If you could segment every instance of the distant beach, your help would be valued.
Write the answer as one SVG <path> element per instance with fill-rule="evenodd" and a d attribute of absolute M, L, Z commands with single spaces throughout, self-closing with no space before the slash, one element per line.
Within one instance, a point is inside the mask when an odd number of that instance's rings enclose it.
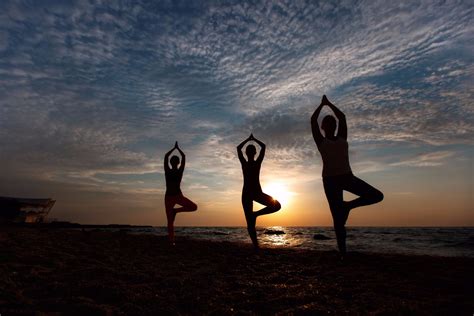
<path fill-rule="evenodd" d="M 113 232 L 94 229 L 62 229 L 43 227 L 36 228 L 4 226 L 0 230 L 0 314 L 5 315 L 22 315 L 47 313 L 57 315 L 137 315 L 180 314 L 303 314 L 462 314 L 471 315 L 474 307 L 474 257 L 442 257 L 352 252 L 345 262 L 340 262 L 337 252 L 305 249 L 294 247 L 264 246 L 260 253 L 255 253 L 249 243 L 192 239 L 177 232 L 177 246 L 169 246 L 165 236 L 153 234 L 138 234 L 123 229 Z"/>

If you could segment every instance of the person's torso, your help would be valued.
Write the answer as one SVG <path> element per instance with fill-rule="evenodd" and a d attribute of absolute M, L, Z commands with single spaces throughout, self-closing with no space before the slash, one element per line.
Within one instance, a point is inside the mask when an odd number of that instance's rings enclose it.
<path fill-rule="evenodd" d="M 337 138 L 334 140 L 332 140 L 325 138 L 321 143 L 318 148 L 321 154 L 323 162 L 323 169 L 322 173 L 323 177 L 340 175 L 347 174 L 351 174 L 352 172 L 350 167 L 348 149 L 348 141 L 342 138 Z"/>
<path fill-rule="evenodd" d="M 166 185 L 166 195 L 175 195 L 182 194 L 181 190 L 180 189 L 180 183 L 182 179 L 182 175 L 183 175 L 182 171 L 178 169 L 170 169 L 169 171 L 165 173 Z"/>
<path fill-rule="evenodd" d="M 261 167 L 261 163 L 255 162 L 256 161 L 251 161 L 242 165 L 243 175 L 244 180 L 243 189 L 245 191 L 261 191 L 261 188 L 259 178 L 260 171 Z"/>

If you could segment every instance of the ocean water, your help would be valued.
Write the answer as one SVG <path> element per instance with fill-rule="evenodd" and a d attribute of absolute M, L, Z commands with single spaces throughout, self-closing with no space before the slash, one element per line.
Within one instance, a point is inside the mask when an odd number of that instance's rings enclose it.
<path fill-rule="evenodd" d="M 347 243 L 348 251 L 409 254 L 455 257 L 474 257 L 474 227 L 463 228 L 429 227 L 412 228 L 376 227 L 347 227 Z M 273 227 L 257 227 L 259 241 L 261 245 L 273 247 L 292 247 L 304 249 L 325 250 L 336 250 L 337 246 L 333 227 L 287 227 L 275 226 Z M 184 236 L 190 238 L 220 241 L 251 243 L 245 227 L 177 227 L 175 230 L 176 236 Z M 166 227 L 137 228 L 130 228 L 132 233 L 144 233 L 166 236 Z M 315 239 L 316 234 L 319 238 Z"/>

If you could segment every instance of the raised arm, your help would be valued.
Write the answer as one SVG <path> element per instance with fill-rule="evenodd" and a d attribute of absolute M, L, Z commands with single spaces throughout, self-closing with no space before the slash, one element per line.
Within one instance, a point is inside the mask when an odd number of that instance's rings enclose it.
<path fill-rule="evenodd" d="M 250 140 L 250 137 L 248 137 L 248 138 L 241 142 L 237 147 L 238 156 L 239 160 L 242 164 L 246 162 L 246 161 L 243 155 L 242 149 L 245 144 Z"/>
<path fill-rule="evenodd" d="M 178 143 L 176 140 L 175 147 L 179 152 L 181 156 L 181 160 L 179 170 L 183 171 L 185 167 L 186 157 L 183 151 L 179 148 Z"/>
<path fill-rule="evenodd" d="M 174 151 L 175 147 L 174 147 L 166 153 L 164 159 L 164 168 L 165 172 L 168 172 L 170 170 L 169 163 L 169 158 L 170 154 Z"/>
<path fill-rule="evenodd" d="M 319 146 L 323 140 L 324 138 L 322 134 L 321 133 L 320 128 L 318 122 L 318 118 L 322 109 L 324 105 L 322 101 L 321 103 L 318 107 L 313 114 L 311 118 L 311 124 L 313 137 L 317 146 Z"/>
<path fill-rule="evenodd" d="M 266 145 L 261 141 L 257 139 L 251 134 L 249 139 L 254 141 L 261 147 L 259 155 L 256 161 L 261 163 L 263 160 L 265 155 Z"/>
<path fill-rule="evenodd" d="M 342 138 L 347 139 L 347 125 L 346 121 L 345 114 L 341 111 L 333 104 L 329 101 L 325 95 L 323 97 L 323 103 L 329 106 L 336 116 L 338 120 L 338 131 L 337 136 Z"/>

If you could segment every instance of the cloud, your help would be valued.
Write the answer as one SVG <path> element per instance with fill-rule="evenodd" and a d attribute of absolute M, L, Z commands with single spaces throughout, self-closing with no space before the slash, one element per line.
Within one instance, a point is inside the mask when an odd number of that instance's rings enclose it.
<path fill-rule="evenodd" d="M 389 164 L 392 166 L 400 166 L 421 167 L 431 167 L 440 166 L 446 163 L 448 159 L 454 156 L 456 152 L 450 151 L 440 151 L 436 152 L 421 154 L 406 160 Z"/>
<path fill-rule="evenodd" d="M 362 172 L 377 172 L 403 166 L 449 163 L 446 157 L 436 156 L 448 146 L 471 146 L 474 138 L 473 119 L 472 6 L 466 3 L 401 3 L 373 2 L 258 1 L 253 3 L 188 1 L 183 3 L 138 1 L 131 4 L 96 1 L 43 4 L 19 1 L 1 1 L 0 13 L 0 171 L 14 178 L 15 174 L 56 183 L 76 184 L 83 190 L 152 194 L 163 191 L 162 156 L 177 139 L 189 156 L 184 186 L 192 192 L 218 192 L 218 202 L 239 196 L 241 173 L 234 147 L 252 131 L 269 146 L 261 179 L 281 178 L 308 183 L 319 179 L 321 162 L 310 133 L 309 117 L 324 93 L 347 114 L 354 167 Z M 393 148 L 400 150 L 404 162 L 396 163 L 388 153 Z M 416 156 L 420 151 L 426 151 L 422 157 Z"/>

